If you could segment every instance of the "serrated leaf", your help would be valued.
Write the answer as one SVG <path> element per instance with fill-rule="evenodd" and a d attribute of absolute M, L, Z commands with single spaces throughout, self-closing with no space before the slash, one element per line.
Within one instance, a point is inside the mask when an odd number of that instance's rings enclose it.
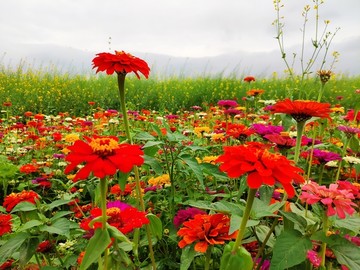
<path fill-rule="evenodd" d="M 9 258 L 12 254 L 16 252 L 24 242 L 24 241 L 30 237 L 30 234 L 29 234 L 25 232 L 21 232 L 14 235 L 6 242 L 0 247 L 0 263 L 2 263 Z"/>
<path fill-rule="evenodd" d="M 18 203 L 12 210 L 11 213 L 19 212 L 20 211 L 25 212 L 32 211 L 37 209 L 35 205 L 29 202 L 25 201 Z"/>
<path fill-rule="evenodd" d="M 38 220 L 31 220 L 27 222 L 17 230 L 19 231 L 23 231 L 29 229 L 33 227 L 42 225 L 44 223 Z"/>
<path fill-rule="evenodd" d="M 56 207 L 67 204 L 73 200 L 57 200 L 55 201 L 54 201 L 51 203 L 46 206 L 51 210 Z"/>
<path fill-rule="evenodd" d="M 145 140 L 143 141 L 152 140 L 156 140 L 156 138 L 150 134 L 146 132 L 141 132 L 137 134 L 134 137 L 135 140 Z"/>
<path fill-rule="evenodd" d="M 53 222 L 58 219 L 64 216 L 75 213 L 71 211 L 58 211 L 60 212 L 56 212 L 52 218 L 50 220 Z"/>
<path fill-rule="evenodd" d="M 189 155 L 181 155 L 180 158 L 183 162 L 185 162 L 195 175 L 198 180 L 199 180 L 200 184 L 201 187 L 204 188 L 204 180 L 203 173 L 196 159 L 193 157 Z"/>
<path fill-rule="evenodd" d="M 242 219 L 242 217 L 238 215 L 234 214 L 232 214 L 230 219 L 230 223 L 229 234 L 231 234 L 237 230 L 239 229 Z M 246 224 L 246 227 L 250 227 L 258 225 L 261 222 L 258 220 L 251 220 L 249 219 Z"/>
<path fill-rule="evenodd" d="M 333 240 L 332 243 L 329 243 L 329 246 L 334 253 L 338 262 L 343 265 L 345 265 L 350 269 L 360 269 L 360 247 L 355 245 L 350 241 L 338 235 L 333 235 L 329 237 Z"/>

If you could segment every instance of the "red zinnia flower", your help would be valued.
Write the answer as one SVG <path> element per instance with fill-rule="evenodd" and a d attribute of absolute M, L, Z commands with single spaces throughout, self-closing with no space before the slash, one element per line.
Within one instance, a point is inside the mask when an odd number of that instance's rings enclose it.
<path fill-rule="evenodd" d="M 96 73 L 100 71 L 105 71 L 109 75 L 113 74 L 114 72 L 119 73 L 123 73 L 128 74 L 126 73 L 134 72 L 139 80 L 140 78 L 138 72 L 142 73 L 146 78 L 148 78 L 150 70 L 147 63 L 143 60 L 123 51 L 115 51 L 115 54 L 107 53 L 102 53 L 96 54 L 97 56 L 92 60 L 93 64 L 93 68 L 97 68 Z"/>
<path fill-rule="evenodd" d="M 248 76 L 243 79 L 245 81 L 243 82 L 248 82 L 249 83 L 253 81 L 255 81 L 255 77 L 251 76 Z"/>
<path fill-rule="evenodd" d="M 249 128 L 244 125 L 240 124 L 237 124 L 229 123 L 227 128 L 226 131 L 226 136 L 228 137 L 232 137 L 241 141 L 244 140 L 251 135 L 255 133 L 255 131 L 254 130 Z"/>
<path fill-rule="evenodd" d="M 114 206 L 108 205 L 106 212 L 106 214 L 108 217 L 107 221 L 109 225 L 116 227 L 118 230 L 125 234 L 132 232 L 136 228 L 141 228 L 144 224 L 148 224 L 149 222 L 148 218 L 146 217 L 146 213 L 140 211 L 136 208 L 131 206 L 124 203 L 117 205 L 114 202 Z M 91 216 L 83 220 L 80 225 L 81 228 L 88 231 L 92 231 L 94 229 L 102 228 L 101 222 L 94 222 L 93 227 L 90 227 L 89 224 L 93 219 L 102 215 L 102 212 L 100 208 L 95 208 L 90 211 Z"/>
<path fill-rule="evenodd" d="M 11 221 L 12 217 L 11 214 L 1 214 L 0 212 L 0 236 L 1 236 L 7 233 L 11 232 L 12 228 L 11 227 L 12 223 Z"/>
<path fill-rule="evenodd" d="M 297 122 L 300 122 L 308 120 L 312 117 L 316 117 L 332 119 L 330 117 L 331 110 L 330 109 L 331 104 L 327 103 L 322 103 L 314 101 L 299 100 L 291 101 L 290 99 L 286 99 L 278 102 L 272 106 L 272 113 L 283 113 L 291 115 Z"/>
<path fill-rule="evenodd" d="M 34 204 L 35 204 L 35 199 L 39 199 L 39 195 L 35 192 L 30 190 L 31 191 L 29 191 L 24 190 L 19 193 L 12 193 L 5 197 L 3 204 L 3 207 L 5 207 L 7 212 L 10 212 L 18 203 L 26 201 L 31 203 Z"/>
<path fill-rule="evenodd" d="M 177 233 L 177 235 L 183 238 L 179 241 L 178 246 L 182 248 L 195 242 L 194 250 L 200 252 L 205 253 L 209 245 L 221 244 L 225 244 L 225 240 L 230 240 L 236 238 L 238 230 L 229 235 L 230 221 L 228 216 L 224 214 L 219 213 L 211 215 L 203 214 L 199 214 L 195 215 L 193 219 L 184 222 L 182 227 Z"/>
<path fill-rule="evenodd" d="M 14 262 L 14 260 L 12 259 L 10 259 L 4 262 L 4 263 L 0 265 L 0 270 L 7 270 L 12 269 L 12 265 Z"/>
<path fill-rule="evenodd" d="M 51 251 L 54 245 L 51 241 L 47 240 L 45 240 L 40 243 L 39 244 L 36 250 L 36 252 L 45 253 L 47 253 Z"/>
<path fill-rule="evenodd" d="M 124 173 L 127 173 L 131 171 L 134 165 L 140 166 L 144 163 L 143 152 L 138 145 L 122 144 L 118 144 L 118 138 L 113 136 L 94 136 L 93 138 L 85 137 L 87 142 L 80 140 L 75 141 L 74 145 L 67 147 L 71 152 L 66 156 L 65 160 L 71 162 L 65 169 L 65 173 L 67 174 L 74 170 L 79 164 L 85 164 L 85 166 L 80 169 L 73 180 L 74 181 L 81 179 L 86 179 L 92 172 L 96 177 L 103 178 L 109 175 L 114 175 L 119 170 Z"/>
<path fill-rule="evenodd" d="M 37 172 L 38 168 L 35 166 L 31 164 L 26 164 L 22 166 L 21 166 L 19 170 L 22 173 L 28 174 L 32 173 Z"/>
<path fill-rule="evenodd" d="M 241 145 L 239 146 L 232 146 L 224 147 L 224 154 L 219 157 L 216 161 L 222 163 L 219 167 L 221 171 L 226 172 L 229 177 L 236 178 L 241 176 L 247 172 L 247 182 L 249 187 L 253 189 L 259 188 L 262 184 L 273 185 L 277 182 L 280 182 L 283 187 L 288 194 L 289 198 L 291 198 L 296 194 L 291 183 L 294 181 L 299 184 L 305 181 L 299 173 L 303 173 L 303 170 L 293 165 L 286 157 L 276 153 L 272 153 L 264 147 L 253 145 Z"/>

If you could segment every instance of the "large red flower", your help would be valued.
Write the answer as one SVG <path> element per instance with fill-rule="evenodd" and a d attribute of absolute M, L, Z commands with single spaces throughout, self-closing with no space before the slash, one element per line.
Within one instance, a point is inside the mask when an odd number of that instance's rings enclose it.
<path fill-rule="evenodd" d="M 138 145 L 124 144 L 118 144 L 118 137 L 108 136 L 94 136 L 93 138 L 85 137 L 86 141 L 79 140 L 75 141 L 74 145 L 67 147 L 71 152 L 66 156 L 65 160 L 71 163 L 64 169 L 66 174 L 74 170 L 79 165 L 84 165 L 77 173 L 73 181 L 76 181 L 80 179 L 86 179 L 92 172 L 94 176 L 101 178 L 114 175 L 119 170 L 124 173 L 127 173 L 131 171 L 134 165 L 140 166 L 144 163 L 143 152 Z"/>
<path fill-rule="evenodd" d="M 35 199 L 38 199 L 39 197 L 40 196 L 36 193 L 37 192 L 24 190 L 19 193 L 12 193 L 5 197 L 3 204 L 3 205 L 6 209 L 7 212 L 9 212 L 18 204 L 25 201 L 35 204 Z"/>
<path fill-rule="evenodd" d="M 11 221 L 12 217 L 11 214 L 1 214 L 0 212 L 0 236 L 1 236 L 7 233 L 11 232 L 12 228 L 11 227 L 12 223 Z"/>
<path fill-rule="evenodd" d="M 195 215 L 193 219 L 184 222 L 182 227 L 177 233 L 177 235 L 183 238 L 179 241 L 178 246 L 182 248 L 195 242 L 194 250 L 200 252 L 205 253 L 209 245 L 221 244 L 225 244 L 225 241 L 233 239 L 237 237 L 237 231 L 236 231 L 229 235 L 230 221 L 229 216 L 219 213 L 211 215 L 205 214 L 199 214 Z"/>
<path fill-rule="evenodd" d="M 261 147 L 261 145 L 252 145 L 229 146 L 224 148 L 224 153 L 215 161 L 221 163 L 220 170 L 227 173 L 228 176 L 232 178 L 237 178 L 247 173 L 247 183 L 249 187 L 253 189 L 258 188 L 263 184 L 272 186 L 278 181 L 283 187 L 288 194 L 289 198 L 293 197 L 295 193 L 292 182 L 300 183 L 304 182 L 304 178 L 299 173 L 303 173 L 303 170 L 293 165 L 286 157 L 276 153 L 272 153 L 265 147 Z"/>
<path fill-rule="evenodd" d="M 290 99 L 286 99 L 278 102 L 271 107 L 272 113 L 284 113 L 290 115 L 298 122 L 309 120 L 312 117 L 316 117 L 332 119 L 330 117 L 331 112 L 329 103 L 322 103 L 314 101 L 303 100 L 299 100 L 291 101 Z"/>
<path fill-rule="evenodd" d="M 138 72 L 142 73 L 146 78 L 148 78 L 150 70 L 147 63 L 143 60 L 123 51 L 115 51 L 115 54 L 107 53 L 106 52 L 102 53 L 96 54 L 96 57 L 92 60 L 93 64 L 93 68 L 97 68 L 96 73 L 100 71 L 106 71 L 107 74 L 113 74 L 114 72 L 128 74 L 126 73 L 134 72 L 139 79 L 140 79 Z"/>

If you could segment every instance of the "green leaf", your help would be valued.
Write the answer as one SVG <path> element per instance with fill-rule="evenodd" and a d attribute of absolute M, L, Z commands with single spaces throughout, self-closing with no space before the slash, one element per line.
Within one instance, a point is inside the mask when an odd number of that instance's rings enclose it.
<path fill-rule="evenodd" d="M 182 161 L 186 163 L 195 175 L 196 177 L 199 181 L 202 188 L 204 188 L 203 172 L 202 171 L 200 166 L 195 158 L 189 155 L 181 155 L 180 158 Z"/>
<path fill-rule="evenodd" d="M 17 230 L 19 231 L 23 231 L 29 229 L 33 227 L 42 225 L 44 223 L 38 220 L 31 220 L 27 222 Z"/>
<path fill-rule="evenodd" d="M 271 262 L 270 270 L 283 270 L 299 264 L 305 261 L 307 252 L 309 250 L 312 248 L 312 244 L 311 240 L 307 237 L 303 236 L 299 231 L 295 230 L 284 230 L 278 237 L 275 243 L 273 250 L 273 256 Z"/>
<path fill-rule="evenodd" d="M 90 240 L 86 248 L 84 257 L 80 266 L 80 270 L 84 270 L 88 268 L 91 264 L 97 260 L 106 249 L 111 242 L 110 236 L 108 230 L 96 229 L 94 235 Z"/>
<path fill-rule="evenodd" d="M 159 141 L 148 141 L 148 143 L 147 141 L 143 147 L 144 148 L 148 148 L 164 144 L 163 142 Z M 157 149 L 159 149 L 158 146 Z"/>
<path fill-rule="evenodd" d="M 349 146 L 351 150 L 355 152 L 359 152 L 359 140 L 354 136 L 352 136 L 349 141 Z"/>
<path fill-rule="evenodd" d="M 161 163 L 156 159 L 150 156 L 146 155 L 144 155 L 144 164 L 146 164 L 148 165 L 154 170 L 155 174 L 161 175 L 162 173 L 163 175 L 163 168 Z"/>
<path fill-rule="evenodd" d="M 301 216 L 296 214 L 292 212 L 287 212 L 280 210 L 280 213 L 286 218 L 291 221 L 295 224 L 297 224 L 301 230 L 305 230 L 307 227 L 307 223 L 306 219 Z"/>
<path fill-rule="evenodd" d="M 196 253 L 196 252 L 193 247 L 193 245 L 187 245 L 182 249 L 181 258 L 180 270 L 187 270 L 190 266 L 195 257 Z"/>
<path fill-rule="evenodd" d="M 273 213 L 277 211 L 284 205 L 284 202 L 277 202 L 273 204 L 269 205 L 257 198 L 255 198 L 254 201 L 252 208 L 251 213 L 252 218 L 257 219 L 259 219 L 263 217 L 275 216 L 279 216 Z"/>
<path fill-rule="evenodd" d="M 35 205 L 29 202 L 25 201 L 23 202 L 21 202 L 15 206 L 11 212 L 12 213 L 18 212 L 20 211 L 24 212 L 36 210 L 37 209 Z"/>
<path fill-rule="evenodd" d="M 54 201 L 51 203 L 46 206 L 51 210 L 56 207 L 67 204 L 73 200 L 57 200 L 55 201 Z"/>
<path fill-rule="evenodd" d="M 242 219 L 242 217 L 238 215 L 234 214 L 232 214 L 230 219 L 230 223 L 229 234 L 231 234 L 237 230 L 239 229 Z M 246 224 L 246 227 L 250 227 L 258 225 L 261 222 L 258 220 L 251 220 L 249 219 Z"/>
<path fill-rule="evenodd" d="M 69 214 L 73 214 L 75 212 L 69 211 L 58 211 L 60 212 L 56 212 L 52 218 L 50 220 L 53 222 L 58 219 Z"/>
<path fill-rule="evenodd" d="M 5 261 L 14 253 L 15 253 L 24 242 L 24 241 L 30 237 L 30 234 L 29 234 L 25 232 L 21 232 L 14 235 L 6 242 L 0 248 L 0 263 L 1 263 Z"/>
<path fill-rule="evenodd" d="M 125 190 L 125 187 L 128 179 L 129 173 L 123 173 L 119 171 L 118 176 L 118 181 L 120 189 L 123 191 Z"/>
<path fill-rule="evenodd" d="M 134 137 L 135 140 L 146 140 L 144 141 L 151 140 L 156 140 L 156 138 L 148 133 L 146 132 L 141 132 L 137 134 Z"/>
<path fill-rule="evenodd" d="M 131 243 L 129 239 L 128 239 L 126 235 L 125 235 L 115 227 L 108 224 L 107 223 L 107 227 L 110 237 L 111 237 L 115 238 L 121 242 L 124 242 Z"/>
<path fill-rule="evenodd" d="M 215 165 L 210 163 L 200 163 L 199 165 L 204 173 L 216 177 L 217 180 L 228 180 L 228 179 L 227 175 L 219 170 L 218 166 Z"/>
<path fill-rule="evenodd" d="M 267 226 L 263 225 L 258 225 L 260 226 L 256 226 L 255 231 L 256 229 L 256 234 L 260 241 L 260 242 L 264 242 L 265 239 L 270 230 L 271 229 Z M 266 243 L 267 246 L 272 247 L 273 247 L 276 241 L 274 236 L 272 233 Z"/>
<path fill-rule="evenodd" d="M 333 240 L 329 245 L 329 246 L 334 253 L 338 262 L 343 265 L 345 265 L 350 269 L 360 269 L 360 247 L 355 245 L 350 241 L 344 238 L 339 235 L 331 235 L 329 239 Z"/>
<path fill-rule="evenodd" d="M 333 223 L 334 227 L 341 228 L 339 229 L 343 228 L 347 229 L 355 233 L 355 234 L 359 234 L 360 232 L 360 217 L 358 216 L 354 216 L 352 217 L 348 216 L 344 219 L 336 219 Z"/>
<path fill-rule="evenodd" d="M 152 233 L 152 235 L 156 237 L 156 238 L 160 240 L 162 238 L 163 232 L 163 228 L 161 220 L 155 215 L 150 213 L 145 216 L 150 220 L 150 229 Z"/>
<path fill-rule="evenodd" d="M 23 244 L 20 248 L 19 251 L 20 256 L 19 259 L 20 265 L 23 266 L 30 260 L 33 255 L 34 255 L 39 243 L 40 242 L 38 238 L 28 238 Z"/>

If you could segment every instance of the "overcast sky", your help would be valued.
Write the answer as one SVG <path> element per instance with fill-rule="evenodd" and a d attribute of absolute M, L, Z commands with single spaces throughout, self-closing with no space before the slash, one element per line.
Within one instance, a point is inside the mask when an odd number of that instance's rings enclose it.
<path fill-rule="evenodd" d="M 130 52 L 143 52 L 165 54 L 173 56 L 190 57 L 198 57 L 211 56 L 239 51 L 257 52 L 270 51 L 279 49 L 275 39 L 276 31 L 272 23 L 277 16 L 273 6 L 273 0 L 120 0 L 0 0 L 0 33 L 1 39 L 0 54 L 17 44 L 51 44 L 89 51 L 102 52 L 112 50 L 124 50 Z M 320 6 L 320 30 L 323 29 L 323 20 L 331 20 L 328 30 L 334 32 L 337 27 L 341 28 L 335 37 L 331 49 L 336 51 L 336 45 L 359 38 L 360 34 L 360 0 L 325 0 L 324 4 Z M 307 4 L 314 6 L 313 0 L 282 0 L 284 7 L 281 12 L 284 16 L 285 28 L 285 45 L 289 47 L 301 43 L 301 29 L 303 21 L 301 14 L 303 7 Z M 311 9 L 309 24 L 307 30 L 309 34 L 312 30 L 314 13 Z M 311 37 L 306 37 L 309 42 Z M 111 36 L 111 44 L 108 43 Z"/>

